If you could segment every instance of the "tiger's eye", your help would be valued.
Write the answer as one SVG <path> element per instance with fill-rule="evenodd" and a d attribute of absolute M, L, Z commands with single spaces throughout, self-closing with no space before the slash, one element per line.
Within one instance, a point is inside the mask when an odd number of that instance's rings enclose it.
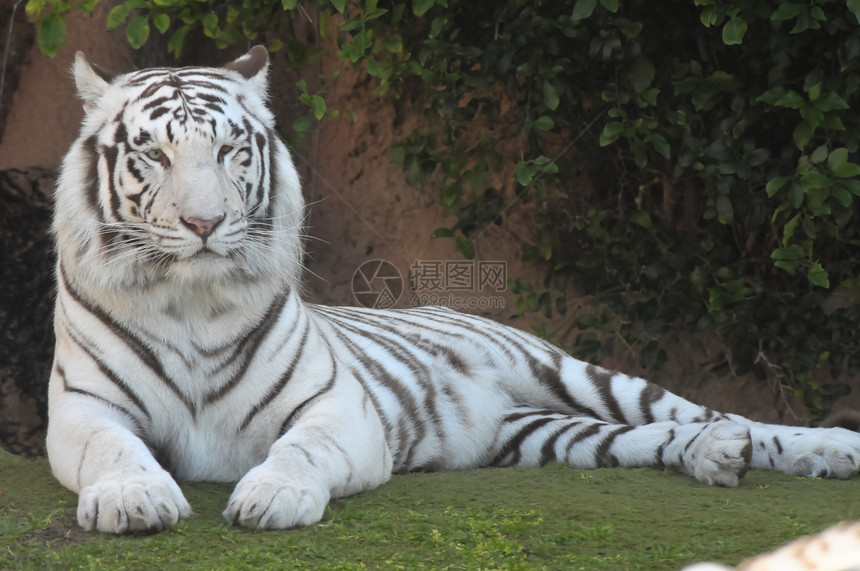
<path fill-rule="evenodd" d="M 162 150 L 158 148 L 153 148 L 146 151 L 146 156 L 151 159 L 155 161 L 161 162 L 164 158 L 164 154 Z"/>

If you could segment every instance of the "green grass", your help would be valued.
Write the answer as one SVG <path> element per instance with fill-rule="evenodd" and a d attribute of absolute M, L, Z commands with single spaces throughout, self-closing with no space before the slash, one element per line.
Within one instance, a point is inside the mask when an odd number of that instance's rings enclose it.
<path fill-rule="evenodd" d="M 612 569 L 678 569 L 694 561 L 709 560 L 735 565 L 747 556 L 771 549 L 798 536 L 816 532 L 839 521 L 860 519 L 860 480 L 839 481 L 799 478 L 771 472 L 750 472 L 737 489 L 709 488 L 680 473 L 647 469 L 581 471 L 558 465 L 537 469 L 489 469 L 464 472 L 397 476 L 380 489 L 332 502 L 322 522 L 304 529 L 272 532 L 249 531 L 225 524 L 220 515 L 232 488 L 228 484 L 184 483 L 182 487 L 195 510 L 195 516 L 160 534 L 115 537 L 80 531 L 75 518 L 76 496 L 55 483 L 45 460 L 25 460 L 0 452 L 0 569 L 343 569 Z"/>

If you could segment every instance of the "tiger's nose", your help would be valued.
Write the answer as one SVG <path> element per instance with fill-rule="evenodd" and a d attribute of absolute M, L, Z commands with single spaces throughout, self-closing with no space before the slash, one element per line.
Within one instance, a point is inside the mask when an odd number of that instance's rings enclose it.
<path fill-rule="evenodd" d="M 225 218 L 222 214 L 216 218 L 210 219 L 202 219 L 193 217 L 181 218 L 182 223 L 200 237 L 204 239 L 211 235 L 220 222 Z"/>

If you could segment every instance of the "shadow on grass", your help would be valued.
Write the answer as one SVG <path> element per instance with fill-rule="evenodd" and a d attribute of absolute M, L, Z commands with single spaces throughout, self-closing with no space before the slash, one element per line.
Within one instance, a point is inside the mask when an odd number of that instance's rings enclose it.
<path fill-rule="evenodd" d="M 207 483 L 183 483 L 182 487 L 196 514 L 161 534 L 116 537 L 84 532 L 75 524 L 76 497 L 53 480 L 46 460 L 26 460 L 0 452 L 0 568 L 5 569 L 453 569 L 678 569 L 694 561 L 711 560 L 733 565 L 748 556 L 771 549 L 801 535 L 817 532 L 839 521 L 860 519 L 860 482 L 798 478 L 770 472 L 750 472 L 737 489 L 709 488 L 680 473 L 647 469 L 581 471 L 558 465 L 529 469 L 488 469 L 463 472 L 396 476 L 382 488 L 332 502 L 322 522 L 307 528 L 273 532 L 249 531 L 225 524 L 220 515 L 233 486 Z"/>

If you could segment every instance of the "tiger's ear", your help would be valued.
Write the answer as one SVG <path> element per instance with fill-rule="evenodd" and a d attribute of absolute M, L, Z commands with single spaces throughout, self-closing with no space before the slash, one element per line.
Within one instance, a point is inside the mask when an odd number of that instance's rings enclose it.
<path fill-rule="evenodd" d="M 110 85 L 113 75 L 106 71 L 88 62 L 83 52 L 77 51 L 73 71 L 75 81 L 78 95 L 83 101 L 84 110 L 88 112 L 94 107 L 97 101 L 106 91 Z"/>
<path fill-rule="evenodd" d="M 262 99 L 265 99 L 267 89 L 268 55 L 268 51 L 263 45 L 258 45 L 251 48 L 247 53 L 235 60 L 225 65 L 226 68 L 237 72 L 250 82 Z"/>

